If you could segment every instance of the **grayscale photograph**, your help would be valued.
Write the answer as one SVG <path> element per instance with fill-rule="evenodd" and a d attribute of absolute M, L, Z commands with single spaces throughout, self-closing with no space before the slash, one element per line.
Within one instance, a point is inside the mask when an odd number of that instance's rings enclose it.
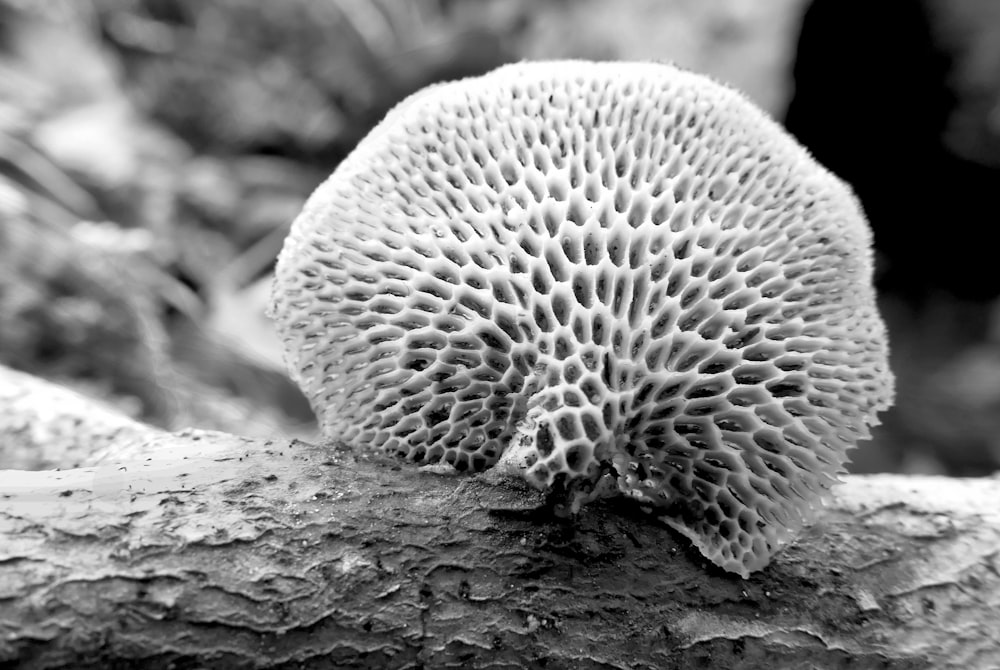
<path fill-rule="evenodd" d="M 0 669 L 753 670 L 1000 670 L 1000 245 L 989 231 L 1000 222 L 1000 2 L 977 0 L 0 0 Z"/>

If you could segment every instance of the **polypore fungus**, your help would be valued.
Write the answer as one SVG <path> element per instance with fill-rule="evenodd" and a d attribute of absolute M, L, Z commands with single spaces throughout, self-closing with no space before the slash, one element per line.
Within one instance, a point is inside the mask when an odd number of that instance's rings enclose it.
<path fill-rule="evenodd" d="M 661 64 L 547 62 L 511 65 L 482 76 L 428 88 L 398 105 L 317 190 L 294 225 L 279 260 L 272 306 L 293 376 L 311 401 L 326 437 L 394 453 L 422 464 L 444 460 L 459 470 L 483 471 L 501 461 L 540 488 L 563 494 L 571 509 L 610 490 L 651 505 L 714 563 L 742 575 L 763 567 L 810 517 L 843 470 L 848 451 L 891 402 L 894 382 L 887 366 L 886 336 L 871 286 L 870 232 L 853 194 L 778 126 L 739 94 L 705 78 Z"/>

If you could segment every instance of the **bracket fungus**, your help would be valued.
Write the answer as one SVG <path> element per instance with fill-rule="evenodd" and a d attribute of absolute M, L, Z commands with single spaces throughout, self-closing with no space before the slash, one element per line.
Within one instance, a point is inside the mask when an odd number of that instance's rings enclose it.
<path fill-rule="evenodd" d="M 290 372 L 310 400 L 326 437 L 396 454 L 418 463 L 448 462 L 458 470 L 483 471 L 498 464 L 562 498 L 570 510 L 601 495 L 627 495 L 652 508 L 720 567 L 744 576 L 762 567 L 809 520 L 844 469 L 848 452 L 893 400 L 886 334 L 874 300 L 870 230 L 850 189 L 813 160 L 783 129 L 734 90 L 666 64 L 568 62 L 523 63 L 420 91 L 396 106 L 313 195 L 295 222 L 278 261 L 271 313 L 282 336 Z"/>

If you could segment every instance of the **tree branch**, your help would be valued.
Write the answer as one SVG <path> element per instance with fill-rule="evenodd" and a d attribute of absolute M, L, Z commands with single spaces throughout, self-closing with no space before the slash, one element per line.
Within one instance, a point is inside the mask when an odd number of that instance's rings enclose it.
<path fill-rule="evenodd" d="M 0 471 L 0 663 L 33 667 L 194 667 L 537 667 L 558 668 L 791 667 L 1000 668 L 997 626 L 1000 608 L 1000 480 L 894 476 L 848 477 L 827 512 L 766 569 L 745 581 L 709 566 L 684 540 L 651 516 L 626 503 L 591 504 L 571 523 L 551 517 L 539 495 L 514 483 L 493 485 L 481 477 L 445 476 L 379 458 L 358 457 L 335 447 L 284 441 L 261 442 L 218 433 L 193 432 L 149 435 L 140 448 L 96 466 L 60 472 Z"/>
<path fill-rule="evenodd" d="M 163 432 L 123 416 L 112 408 L 68 389 L 0 365 L 0 468 L 31 470 L 76 467 L 104 455 L 110 450 L 121 451 Z"/>

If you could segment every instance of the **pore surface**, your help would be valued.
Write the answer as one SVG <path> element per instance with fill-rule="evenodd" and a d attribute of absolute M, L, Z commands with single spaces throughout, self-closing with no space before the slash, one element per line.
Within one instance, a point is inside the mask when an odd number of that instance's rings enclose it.
<path fill-rule="evenodd" d="M 313 406 L 327 437 L 398 454 L 419 463 L 445 460 L 461 470 L 484 471 L 508 451 L 531 483 L 587 500 L 607 486 L 657 508 L 714 562 L 741 575 L 760 567 L 798 530 L 842 471 L 848 452 L 892 399 L 885 333 L 874 303 L 869 231 L 851 191 L 809 157 L 784 131 L 740 95 L 705 78 L 658 64 L 522 63 L 476 78 L 429 88 L 398 105 L 316 192 L 295 224 L 279 260 L 272 311 L 285 343 L 288 366 Z"/>

